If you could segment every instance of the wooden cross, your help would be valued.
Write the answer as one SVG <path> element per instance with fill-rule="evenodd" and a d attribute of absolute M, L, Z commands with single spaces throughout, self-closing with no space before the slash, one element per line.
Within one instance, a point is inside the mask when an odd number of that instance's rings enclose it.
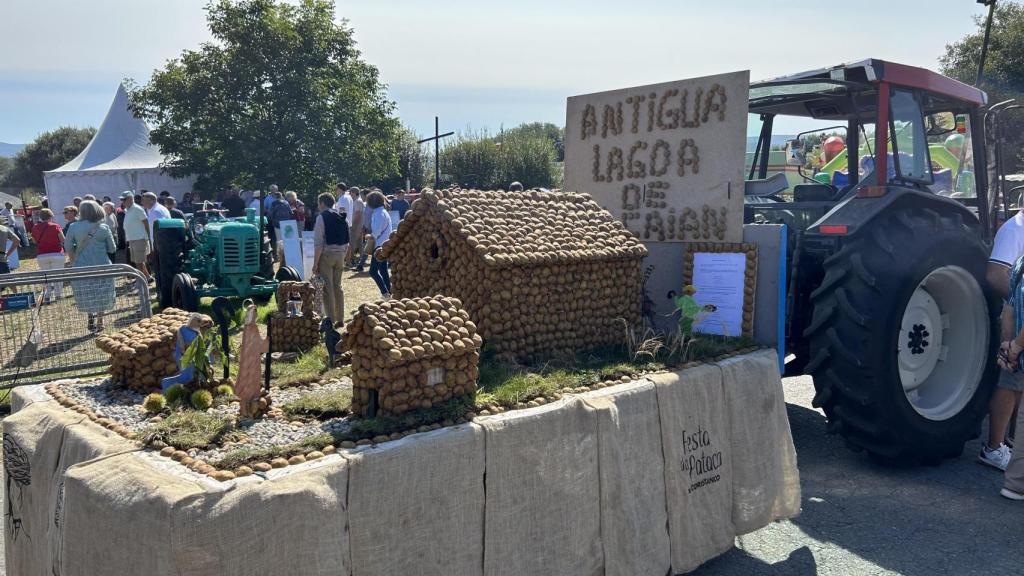
<path fill-rule="evenodd" d="M 439 134 L 439 118 L 435 115 L 435 135 L 418 141 L 418 144 L 422 144 L 433 140 L 435 148 L 435 190 L 439 188 L 439 143 L 440 139 L 453 135 L 455 132 L 448 132 L 444 134 Z"/>

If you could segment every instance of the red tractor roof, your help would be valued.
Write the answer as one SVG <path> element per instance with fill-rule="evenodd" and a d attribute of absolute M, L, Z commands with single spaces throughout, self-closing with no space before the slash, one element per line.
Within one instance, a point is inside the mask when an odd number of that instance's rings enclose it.
<path fill-rule="evenodd" d="M 818 79 L 839 81 L 876 83 L 883 81 L 898 85 L 921 89 L 943 96 L 978 106 L 986 105 L 988 96 L 982 90 L 926 69 L 875 59 L 868 59 L 861 61 L 789 75 L 751 84 L 753 88 L 760 85 L 798 80 L 809 80 Z"/>

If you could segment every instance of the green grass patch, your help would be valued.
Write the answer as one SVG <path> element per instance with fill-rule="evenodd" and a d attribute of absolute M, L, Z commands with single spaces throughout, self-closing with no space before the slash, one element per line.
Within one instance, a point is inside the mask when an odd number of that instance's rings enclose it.
<path fill-rule="evenodd" d="M 485 352 L 480 361 L 480 374 L 476 399 L 478 406 L 493 403 L 509 408 L 541 396 L 549 397 L 562 389 L 588 387 L 602 381 L 617 380 L 624 376 L 633 377 L 643 373 L 676 367 L 691 361 L 702 361 L 754 345 L 751 338 L 701 335 L 686 347 L 648 346 L 652 354 L 639 354 L 624 347 L 602 348 L 577 353 L 575 358 L 550 361 L 544 364 L 526 365 L 512 365 L 501 362 L 492 354 Z"/>
<path fill-rule="evenodd" d="M 343 389 L 339 390 L 316 391 L 281 406 L 282 411 L 291 418 L 298 417 L 311 417 L 319 419 L 326 419 L 344 416 L 350 413 L 352 394 L 351 389 Z"/>
<path fill-rule="evenodd" d="M 239 434 L 236 430 L 233 418 L 220 415 L 214 415 L 196 411 L 186 410 L 173 413 L 161 421 L 144 429 L 141 435 L 147 444 L 159 440 L 166 444 L 182 450 L 197 449 L 202 449 L 239 439 Z"/>
<path fill-rule="evenodd" d="M 317 345 L 313 349 L 301 354 L 294 361 L 276 361 L 271 364 L 271 377 L 272 383 L 280 387 L 285 387 L 299 385 L 317 381 L 323 379 L 338 379 L 351 374 L 351 366 L 345 366 L 327 369 L 328 358 L 326 348 L 322 345 Z"/>

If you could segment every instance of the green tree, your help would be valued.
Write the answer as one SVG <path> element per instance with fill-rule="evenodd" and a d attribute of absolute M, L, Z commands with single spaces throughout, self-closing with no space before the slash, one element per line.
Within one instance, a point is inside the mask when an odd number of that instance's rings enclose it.
<path fill-rule="evenodd" d="M 96 132 L 95 128 L 61 127 L 55 130 L 43 133 L 19 152 L 14 158 L 13 168 L 8 175 L 5 186 L 25 188 L 42 188 L 44 184 L 43 172 L 57 168 L 76 157 L 88 144 Z"/>
<path fill-rule="evenodd" d="M 398 136 L 397 151 L 398 159 L 397 163 L 398 171 L 388 177 L 375 181 L 376 185 L 389 194 L 396 187 L 405 187 L 407 177 L 412 188 L 421 189 L 426 181 L 425 172 L 428 160 L 424 148 L 418 143 L 419 137 L 410 129 L 403 126 Z"/>
<path fill-rule="evenodd" d="M 996 5 L 991 31 L 990 43 L 986 59 L 984 84 L 980 87 L 987 92 L 990 104 L 1012 98 L 1024 105 L 1024 6 L 1004 1 Z M 975 18 L 977 30 L 958 41 L 946 46 L 946 52 L 940 59 L 942 73 L 968 84 L 974 85 L 984 37 L 985 18 L 979 16 Z M 1009 144 L 1008 149 L 1017 153 L 1007 155 L 1007 161 L 1013 164 L 1007 167 L 1008 172 L 1021 172 L 1024 166 L 1024 112 L 1018 111 L 1002 115 L 1002 132 L 1008 136 Z"/>
<path fill-rule="evenodd" d="M 9 175 L 13 168 L 13 160 L 10 158 L 0 156 L 0 188 L 8 186 L 7 181 Z"/>
<path fill-rule="evenodd" d="M 495 138 L 485 133 L 460 135 L 457 141 L 444 147 L 441 153 L 442 178 L 451 183 L 466 187 L 485 189 L 506 189 L 511 182 L 518 181 L 526 187 L 554 187 L 558 181 L 555 160 L 557 154 L 554 142 L 546 135 L 523 128 L 529 124 L 506 131 Z"/>
<path fill-rule="evenodd" d="M 233 182 L 248 187 L 265 187 L 272 183 L 298 191 L 308 202 L 339 178 L 358 183 L 384 179 L 399 172 L 397 148 L 399 124 L 375 68 L 362 60 L 347 22 L 336 23 L 334 4 L 331 0 L 303 0 L 295 5 L 273 0 L 212 0 L 207 6 L 207 21 L 214 40 L 171 60 L 142 87 L 132 85 L 129 96 L 133 110 L 152 124 L 151 140 L 169 157 L 166 167 L 173 176 L 195 175 L 200 189 L 213 190 Z"/>
<path fill-rule="evenodd" d="M 525 123 L 504 132 L 504 136 L 521 136 L 534 137 L 546 139 L 551 142 L 555 150 L 555 161 L 561 162 L 564 161 L 564 128 L 551 123 L 533 122 L 535 123 Z"/>

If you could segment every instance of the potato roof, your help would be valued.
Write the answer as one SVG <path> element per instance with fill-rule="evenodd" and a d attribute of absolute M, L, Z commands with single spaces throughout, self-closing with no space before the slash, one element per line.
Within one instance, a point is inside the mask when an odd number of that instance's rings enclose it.
<path fill-rule="evenodd" d="M 641 242 L 607 211 L 586 194 L 566 192 L 545 192 L 532 190 L 521 192 L 487 191 L 454 189 L 435 191 L 427 189 L 422 193 L 390 239 L 381 246 L 385 259 L 398 248 L 421 218 L 441 217 L 476 250 L 486 264 L 498 267 L 568 261 L 613 260 L 644 257 L 648 252 Z"/>
<path fill-rule="evenodd" d="M 340 352 L 347 350 L 358 352 L 356 341 L 360 334 L 370 335 L 376 353 L 386 357 L 393 363 L 436 357 L 445 357 L 473 352 L 481 346 L 482 340 L 475 325 L 457 298 L 437 295 L 423 298 L 394 299 L 382 302 L 361 305 L 346 328 L 338 348 Z"/>

